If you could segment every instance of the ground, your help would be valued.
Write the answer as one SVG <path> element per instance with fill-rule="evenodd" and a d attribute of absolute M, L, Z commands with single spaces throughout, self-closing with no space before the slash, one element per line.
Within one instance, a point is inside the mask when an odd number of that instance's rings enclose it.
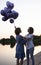
<path fill-rule="evenodd" d="M 35 65 L 41 65 L 41 52 L 37 53 L 39 54 L 34 55 Z M 23 65 L 26 65 L 26 61 L 25 59 Z M 31 62 L 31 57 L 30 60 L 30 65 L 32 65 Z"/>

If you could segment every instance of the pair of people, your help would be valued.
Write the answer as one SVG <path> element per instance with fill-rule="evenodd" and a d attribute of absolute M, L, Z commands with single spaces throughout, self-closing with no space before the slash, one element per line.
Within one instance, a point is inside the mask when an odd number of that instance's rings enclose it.
<path fill-rule="evenodd" d="M 20 61 L 21 59 L 20 64 L 21 65 L 23 64 L 23 60 L 25 56 L 24 48 L 24 44 L 26 44 L 26 49 L 27 61 L 27 65 L 29 65 L 29 54 L 30 54 L 32 61 L 32 65 L 34 65 L 34 55 L 33 57 L 34 49 L 33 39 L 33 35 L 34 29 L 31 27 L 29 27 L 28 30 L 28 34 L 24 37 L 20 35 L 21 31 L 21 29 L 20 28 L 16 28 L 15 31 L 17 44 L 16 49 L 16 55 L 17 61 L 17 65 L 19 65 L 19 59 Z"/>

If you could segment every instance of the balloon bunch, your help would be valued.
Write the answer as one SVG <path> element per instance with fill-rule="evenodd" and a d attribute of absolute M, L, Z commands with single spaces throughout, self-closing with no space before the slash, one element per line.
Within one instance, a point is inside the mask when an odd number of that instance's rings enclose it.
<path fill-rule="evenodd" d="M 13 23 L 14 22 L 14 18 L 15 20 L 18 16 L 19 15 L 18 12 L 17 12 L 14 10 L 12 10 L 14 6 L 14 4 L 8 1 L 7 0 L 6 5 L 8 7 L 4 7 L 3 11 L 2 9 L 1 12 L 2 17 L 3 15 L 2 20 L 4 21 L 8 21 L 6 20 L 10 19 L 10 23 Z"/>

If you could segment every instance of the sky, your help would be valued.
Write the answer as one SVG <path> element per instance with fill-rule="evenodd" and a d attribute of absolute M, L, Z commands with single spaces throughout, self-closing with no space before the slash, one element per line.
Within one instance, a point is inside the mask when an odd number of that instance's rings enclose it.
<path fill-rule="evenodd" d="M 2 37 L 7 38 L 11 36 L 9 35 L 14 35 L 15 37 L 14 29 L 15 31 L 14 27 L 14 23 L 15 23 L 16 28 L 17 27 L 21 27 L 22 33 L 22 35 L 26 35 L 28 33 L 27 30 L 30 26 L 34 28 L 34 35 L 41 35 L 41 0 L 1 0 L 0 3 L 0 11 L 5 8 L 3 7 L 6 7 L 6 1 L 9 1 L 14 3 L 14 7 L 13 10 L 17 11 L 19 14 L 18 18 L 16 19 L 12 25 L 9 21 L 8 19 L 6 22 L 2 21 L 2 16 L 0 14 L 0 38 L 4 38 Z"/>

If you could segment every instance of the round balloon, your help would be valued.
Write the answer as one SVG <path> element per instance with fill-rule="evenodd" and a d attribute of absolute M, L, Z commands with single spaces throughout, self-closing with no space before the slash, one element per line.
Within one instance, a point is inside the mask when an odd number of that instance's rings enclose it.
<path fill-rule="evenodd" d="M 5 7 L 4 10 L 6 13 L 10 13 L 11 12 L 11 8 Z"/>
<path fill-rule="evenodd" d="M 1 14 L 2 16 L 6 16 L 6 12 L 3 10 L 1 10 Z"/>
<path fill-rule="evenodd" d="M 5 17 L 2 17 L 3 22 L 4 21 L 7 21 L 8 19 L 8 18 L 4 16 Z"/>
<path fill-rule="evenodd" d="M 10 23 L 14 23 L 14 19 L 12 17 L 10 20 Z"/>
<path fill-rule="evenodd" d="M 19 13 L 13 10 L 12 12 L 12 16 L 15 20 L 17 18 L 19 14 L 17 14 Z"/>
<path fill-rule="evenodd" d="M 14 4 L 8 1 L 6 3 L 7 7 L 13 9 L 14 5 Z"/>

